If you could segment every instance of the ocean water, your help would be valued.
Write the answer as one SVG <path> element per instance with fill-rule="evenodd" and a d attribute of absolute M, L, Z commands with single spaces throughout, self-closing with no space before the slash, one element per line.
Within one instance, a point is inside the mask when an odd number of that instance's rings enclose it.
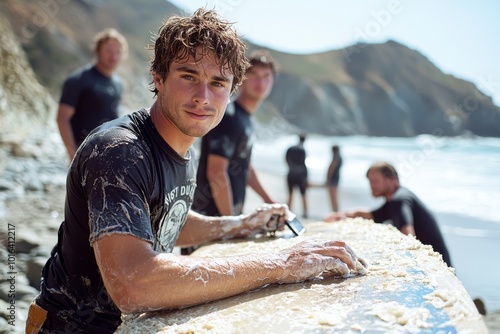
<path fill-rule="evenodd" d="M 331 146 L 335 144 L 339 145 L 343 159 L 339 189 L 339 203 L 342 209 L 361 207 L 377 208 L 384 200 L 372 198 L 368 182 L 365 176 L 367 168 L 375 161 L 384 160 L 394 165 L 399 172 L 401 184 L 409 188 L 435 213 L 449 249 L 457 275 L 473 299 L 480 296 L 485 302 L 487 309 L 492 310 L 500 309 L 500 235 L 500 138 L 451 138 L 426 135 L 410 138 L 379 138 L 359 136 L 341 137 L 329 137 L 310 135 L 305 143 L 310 180 L 313 184 L 324 184 L 327 169 L 331 159 Z M 259 138 L 255 143 L 252 160 L 256 169 L 282 176 L 286 175 L 287 169 L 284 158 L 286 149 L 298 141 L 297 136 L 292 135 L 276 138 Z M 311 188 L 308 192 L 308 196 L 327 196 L 326 190 Z M 320 216 L 329 211 L 329 207 L 321 207 L 316 210 L 321 211 Z M 313 205 L 319 202 L 314 200 Z"/>

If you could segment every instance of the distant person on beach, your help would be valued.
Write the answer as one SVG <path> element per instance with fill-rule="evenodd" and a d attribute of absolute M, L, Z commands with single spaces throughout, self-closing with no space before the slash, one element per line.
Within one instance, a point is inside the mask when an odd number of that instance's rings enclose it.
<path fill-rule="evenodd" d="M 303 211 L 303 217 L 307 218 L 308 214 L 308 210 L 306 192 L 308 185 L 308 172 L 306 164 L 306 152 L 304 146 L 306 135 L 302 133 L 303 134 L 299 134 L 299 142 L 287 149 L 285 158 L 288 166 L 287 182 L 288 190 L 288 201 L 287 203 L 290 209 L 292 207 L 293 193 L 295 188 L 299 189 L 302 201 Z"/>
<path fill-rule="evenodd" d="M 327 185 L 332 209 L 335 212 L 337 212 L 339 208 L 338 203 L 338 186 L 340 179 L 340 172 L 342 164 L 342 158 L 340 153 L 340 149 L 338 145 L 332 145 L 332 160 L 327 171 L 326 184 Z"/>
<path fill-rule="evenodd" d="M 72 161 L 68 172 L 64 218 L 58 233 L 58 241 L 42 271 L 41 292 L 30 306 L 25 333 L 114 333 L 121 322 L 122 314 L 183 308 L 238 294 L 270 284 L 295 283 L 321 276 L 348 275 L 360 268 L 361 263 L 349 246 L 340 241 L 324 240 L 305 240 L 289 248 L 267 253 L 214 258 L 192 257 L 171 254 L 175 245 L 188 246 L 229 238 L 248 238 L 270 230 L 283 230 L 287 212 L 287 204 L 265 204 L 247 215 L 217 217 L 203 216 L 190 210 L 195 187 L 195 163 L 193 144 L 197 137 L 203 136 L 220 122 L 231 95 L 243 80 L 245 71 L 249 64 L 245 54 L 245 45 L 230 23 L 219 18 L 214 11 L 199 9 L 190 17 L 172 16 L 161 26 L 153 48 L 155 56 L 151 58 L 152 90 L 156 98 L 152 106 L 119 118 L 97 128 L 86 137 Z"/>
<path fill-rule="evenodd" d="M 437 222 L 434 216 L 419 199 L 416 195 L 406 188 L 400 185 L 399 178 L 397 172 L 393 166 L 385 162 L 377 162 L 370 167 L 367 172 L 367 177 L 369 180 L 373 197 L 384 197 L 387 201 L 379 208 L 371 211 L 361 209 L 350 211 L 333 212 L 324 219 L 324 221 L 330 222 L 346 218 L 360 217 L 373 220 L 377 223 L 383 223 L 389 221 L 403 233 L 413 235 L 424 244 L 431 245 L 435 251 L 441 254 L 445 263 L 452 267 L 449 254 Z"/>
<path fill-rule="evenodd" d="M 109 28 L 100 32 L 95 36 L 94 45 L 95 63 L 87 65 L 71 73 L 64 83 L 57 113 L 57 122 L 61 137 L 71 160 L 80 144 L 93 129 L 102 124 L 119 116 L 118 110 L 123 89 L 121 78 L 115 72 L 122 59 L 126 56 L 128 47 L 127 42 L 123 35 L 113 28 Z"/>
<path fill-rule="evenodd" d="M 239 89 L 236 100 L 228 105 L 228 109 L 219 125 L 202 138 L 201 150 L 197 175 L 197 188 L 194 195 L 193 210 L 209 216 L 216 216 L 237 215 L 241 214 L 244 206 L 247 184 L 267 203 L 274 203 L 273 199 L 263 187 L 251 162 L 251 158 L 254 130 L 252 115 L 270 93 L 273 85 L 277 67 L 275 61 L 267 51 L 259 50 L 251 53 L 249 57 L 250 66 L 246 72 L 246 78 Z"/>

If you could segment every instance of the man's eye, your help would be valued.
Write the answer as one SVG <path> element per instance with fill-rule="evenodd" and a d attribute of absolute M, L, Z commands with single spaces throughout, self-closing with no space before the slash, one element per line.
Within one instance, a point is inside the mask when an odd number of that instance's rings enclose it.
<path fill-rule="evenodd" d="M 193 76 L 191 75 L 182 75 L 182 78 L 188 80 L 194 80 Z"/>

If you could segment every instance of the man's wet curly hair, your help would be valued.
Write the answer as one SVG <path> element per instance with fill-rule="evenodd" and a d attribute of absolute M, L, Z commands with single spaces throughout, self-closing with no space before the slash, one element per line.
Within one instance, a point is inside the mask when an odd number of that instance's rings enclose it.
<path fill-rule="evenodd" d="M 159 75 L 165 80 L 172 62 L 188 58 L 190 56 L 199 59 L 212 52 L 216 55 L 216 63 L 222 68 L 228 68 L 234 77 L 230 92 L 234 92 L 244 79 L 246 70 L 250 65 L 245 55 L 246 46 L 231 24 L 218 16 L 215 11 L 200 8 L 190 17 L 173 16 L 167 19 L 159 30 L 154 46 L 150 44 L 149 49 L 155 51 L 150 63 L 150 71 Z M 151 91 L 156 95 L 159 91 L 152 85 Z"/>

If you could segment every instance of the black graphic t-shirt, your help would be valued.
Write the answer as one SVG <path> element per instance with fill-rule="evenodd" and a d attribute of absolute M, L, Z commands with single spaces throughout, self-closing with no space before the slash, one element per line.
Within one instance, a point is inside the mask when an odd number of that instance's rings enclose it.
<path fill-rule="evenodd" d="M 94 66 L 88 65 L 71 73 L 64 83 L 60 100 L 60 103 L 66 104 L 72 106 L 75 110 L 74 114 L 70 121 L 73 133 L 77 146 L 81 144 L 87 135 L 96 127 L 108 121 L 115 119 L 119 116 L 119 106 L 123 89 L 122 82 L 118 75 L 113 74 L 110 78 L 99 72 Z"/>
<path fill-rule="evenodd" d="M 171 252 L 185 221 L 192 202 L 195 186 L 195 164 L 192 149 L 186 158 L 180 156 L 165 143 L 155 128 L 147 111 L 143 110 L 101 125 L 87 137 L 78 151 L 71 165 L 67 180 L 67 196 L 65 206 L 65 219 L 60 228 L 58 242 L 43 270 L 43 282 L 37 303 L 69 326 L 86 332 L 113 333 L 120 322 L 120 312 L 111 300 L 105 288 L 97 266 L 92 246 L 95 241 L 104 236 L 112 234 L 133 235 L 151 243 L 155 250 L 161 252 Z"/>
<path fill-rule="evenodd" d="M 245 110 L 236 102 L 228 105 L 228 109 L 218 125 L 202 138 L 201 149 L 197 177 L 197 187 L 192 209 L 200 213 L 211 216 L 221 216 L 214 201 L 212 192 L 208 181 L 206 172 L 208 156 L 210 154 L 221 156 L 228 159 L 228 171 L 232 189 L 234 210 L 237 215 L 242 213 L 245 197 L 248 173 L 252 153 L 254 126 L 250 114 Z"/>

